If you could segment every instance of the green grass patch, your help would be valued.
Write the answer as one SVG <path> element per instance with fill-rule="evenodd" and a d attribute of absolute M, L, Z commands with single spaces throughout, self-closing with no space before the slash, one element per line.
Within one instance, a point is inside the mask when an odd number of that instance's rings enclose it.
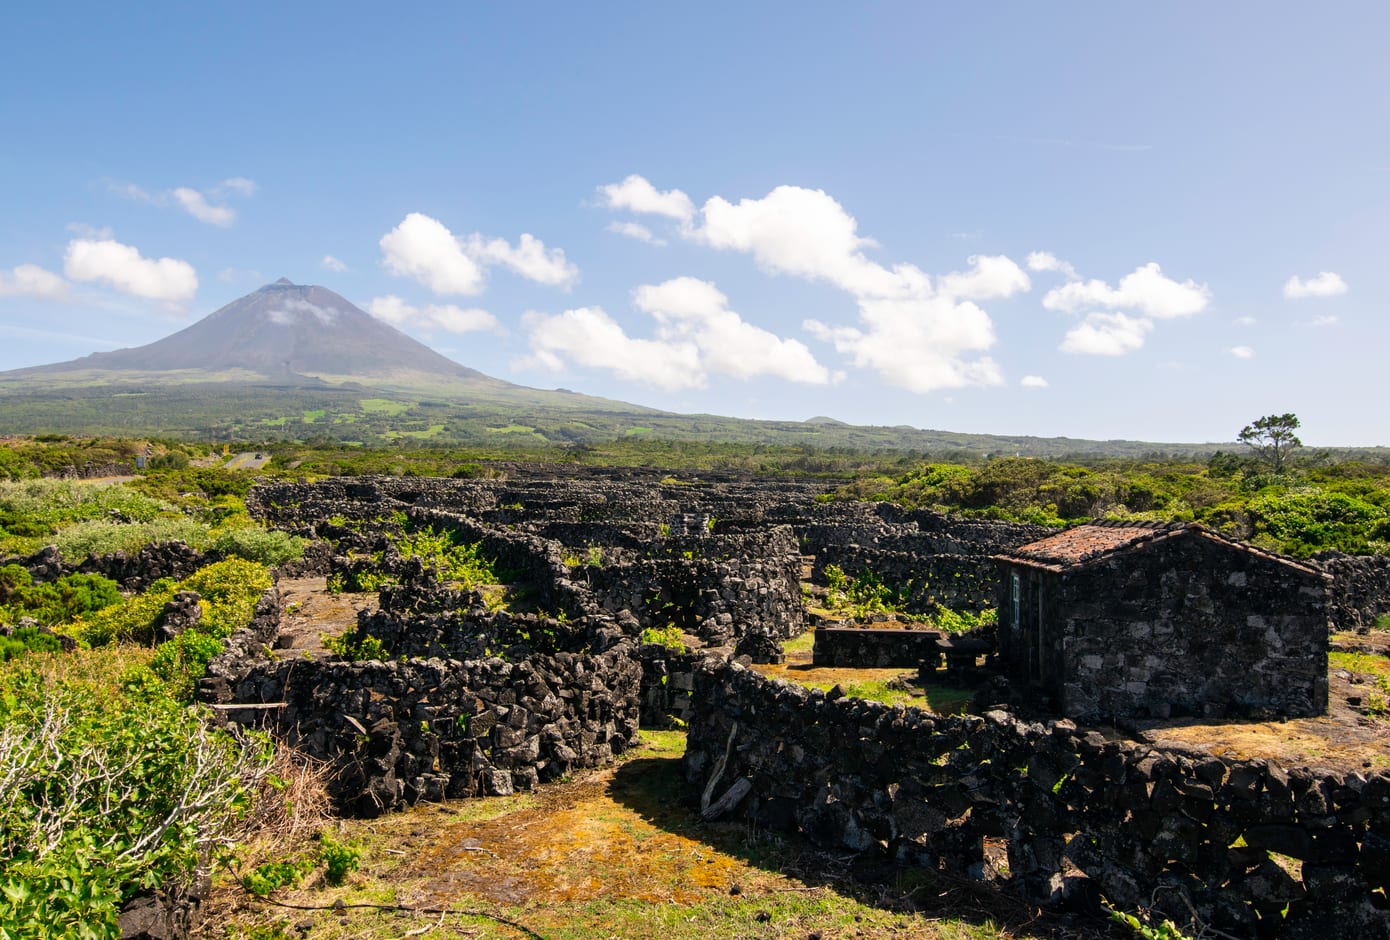
<path fill-rule="evenodd" d="M 509 424 L 505 426 L 495 427 L 490 426 L 486 428 L 487 433 L 496 434 L 535 434 L 536 428 L 532 426 L 517 424 Z"/>
<path fill-rule="evenodd" d="M 413 404 L 390 399 L 374 398 L 359 399 L 359 405 L 364 413 L 391 416 L 398 416 L 410 410 Z"/>
<path fill-rule="evenodd" d="M 301 414 L 302 423 L 311 424 L 326 416 L 326 409 L 304 409 Z"/>

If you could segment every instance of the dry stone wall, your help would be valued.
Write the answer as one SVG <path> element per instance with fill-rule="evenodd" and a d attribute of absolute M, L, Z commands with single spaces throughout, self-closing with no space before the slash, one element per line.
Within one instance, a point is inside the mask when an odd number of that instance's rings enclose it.
<path fill-rule="evenodd" d="M 1195 910 L 1205 922 L 1236 937 L 1326 937 L 1332 923 L 1347 937 L 1390 938 L 1385 890 L 1390 887 L 1390 772 L 1337 774 L 1279 767 L 1260 761 L 1229 761 L 1114 741 L 1066 721 L 1030 725 L 1001 712 L 955 717 L 843 698 L 763 678 L 734 664 L 707 663 L 696 672 L 685 772 L 693 792 L 704 795 L 709 805 L 776 829 L 799 830 L 821 846 L 896 859 L 995 882 L 1044 903 L 1096 904 L 1101 895 L 1120 908 L 1151 907 L 1181 923 Z M 986 847 L 996 848 L 1006 859 L 993 860 Z"/>
<path fill-rule="evenodd" d="M 601 653 L 536 655 L 524 661 L 419 659 L 358 662 L 291 660 L 215 663 L 216 674 L 203 682 L 203 697 L 224 704 L 284 706 L 223 710 L 228 720 L 264 728 L 301 750 L 332 765 L 329 792 L 344 811 L 370 816 L 411 803 L 481 795 L 502 795 L 559 777 L 573 769 L 601 765 L 637 742 L 641 670 L 630 644 L 623 642 Z"/>
<path fill-rule="evenodd" d="M 1319 554 L 1315 559 L 1333 579 L 1329 592 L 1331 618 L 1335 629 L 1364 631 L 1373 626 L 1377 618 L 1390 614 L 1390 556 L 1351 556 L 1336 552 Z"/>

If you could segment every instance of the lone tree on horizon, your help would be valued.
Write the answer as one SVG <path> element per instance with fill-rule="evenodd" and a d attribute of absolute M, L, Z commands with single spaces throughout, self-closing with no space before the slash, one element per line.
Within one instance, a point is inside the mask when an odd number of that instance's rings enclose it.
<path fill-rule="evenodd" d="M 1276 474 L 1282 472 L 1293 450 L 1303 445 L 1295 432 L 1301 426 L 1298 417 L 1291 412 L 1281 415 L 1264 416 L 1243 428 L 1237 438 L 1240 443 L 1252 448 L 1260 459 L 1266 462 Z"/>

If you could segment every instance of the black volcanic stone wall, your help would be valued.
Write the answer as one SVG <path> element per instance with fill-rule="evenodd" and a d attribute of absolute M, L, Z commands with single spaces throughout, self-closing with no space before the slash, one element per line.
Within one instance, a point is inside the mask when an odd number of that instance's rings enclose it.
<path fill-rule="evenodd" d="M 1148 906 L 1182 924 L 1194 909 L 1206 923 L 1237 937 L 1308 937 L 1336 936 L 1390 938 L 1390 919 L 1383 892 L 1390 884 L 1390 772 L 1341 774 L 1282 768 L 1262 761 L 1229 761 L 1113 741 L 1066 721 L 1030 725 L 1003 713 L 950 716 L 827 695 L 763 677 L 735 665 L 706 663 L 696 673 L 685 770 L 692 792 L 734 804 L 730 813 L 768 827 L 800 831 L 822 847 L 890 858 L 1005 884 L 1043 903 L 1094 904 L 1099 893 L 1122 910 Z M 1005 841 L 1008 870 L 987 863 L 985 839 Z M 1272 852 L 1295 860 L 1292 873 L 1270 856 Z"/>
<path fill-rule="evenodd" d="M 1390 613 L 1390 556 L 1351 556 L 1340 553 L 1330 552 L 1315 556 L 1321 568 L 1334 578 L 1330 591 L 1330 614 L 1335 629 L 1364 631 L 1373 626 L 1376 618 Z"/>
<path fill-rule="evenodd" d="M 241 704 L 286 703 L 283 708 L 226 710 L 228 720 L 264 728 L 301 750 L 332 765 L 330 793 L 343 811 L 370 816 L 411 803 L 481 795 L 503 795 L 560 777 L 572 769 L 601 765 L 637 742 L 641 669 L 630 645 L 622 644 L 601 654 L 560 653 L 511 663 L 496 658 L 466 662 L 443 659 L 358 662 L 296 660 L 258 661 L 232 675 L 204 680 L 204 696 Z"/>
<path fill-rule="evenodd" d="M 885 628 L 822 627 L 815 629 L 813 663 L 817 667 L 840 668 L 902 668 L 915 670 L 925 662 L 936 663 L 941 658 L 936 642 L 941 635 L 939 631 Z"/>

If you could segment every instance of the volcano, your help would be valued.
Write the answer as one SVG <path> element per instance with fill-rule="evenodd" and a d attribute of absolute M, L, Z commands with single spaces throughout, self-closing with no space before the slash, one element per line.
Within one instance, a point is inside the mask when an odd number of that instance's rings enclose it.
<path fill-rule="evenodd" d="M 221 308 L 181 331 L 143 346 L 93 354 L 75 360 L 3 373 L 5 379 L 59 380 L 80 372 L 89 380 L 133 378 L 137 373 L 143 383 L 161 384 L 161 378 L 179 381 L 219 379 L 282 385 L 355 382 L 364 385 L 505 391 L 522 388 L 456 363 L 365 312 L 335 292 L 321 286 L 299 285 L 282 278 Z"/>

